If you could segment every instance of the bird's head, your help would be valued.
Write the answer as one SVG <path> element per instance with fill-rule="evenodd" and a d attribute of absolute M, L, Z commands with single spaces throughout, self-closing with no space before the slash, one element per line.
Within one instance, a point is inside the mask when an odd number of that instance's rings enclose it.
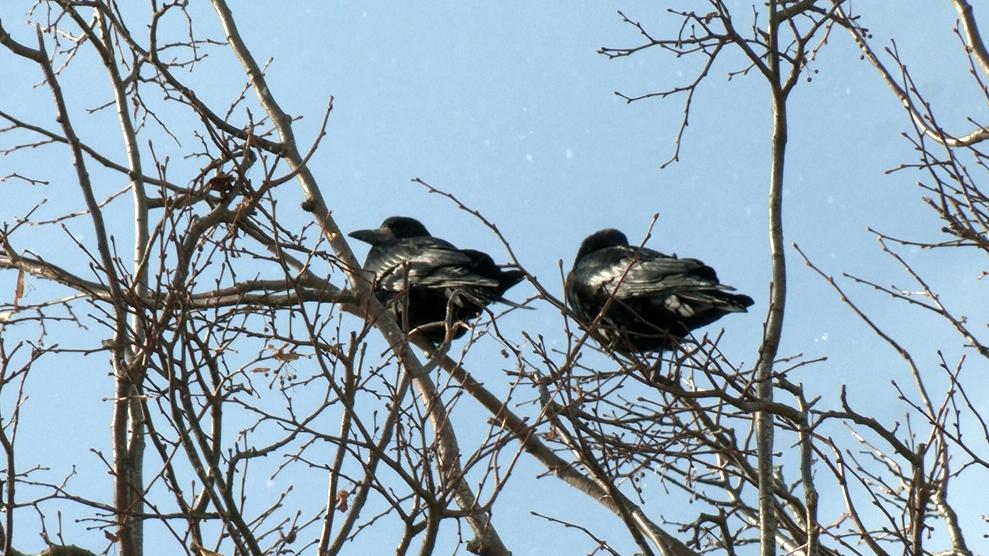
<path fill-rule="evenodd" d="M 591 253 L 605 248 L 617 246 L 628 246 L 628 240 L 624 233 L 616 229 L 609 229 L 599 230 L 585 238 L 581 244 L 575 259 L 575 264 L 583 258 Z"/>
<path fill-rule="evenodd" d="M 404 238 L 423 237 L 429 237 L 430 233 L 421 222 L 411 217 L 393 216 L 384 220 L 379 228 L 354 231 L 349 236 L 372 245 L 396 241 Z"/>

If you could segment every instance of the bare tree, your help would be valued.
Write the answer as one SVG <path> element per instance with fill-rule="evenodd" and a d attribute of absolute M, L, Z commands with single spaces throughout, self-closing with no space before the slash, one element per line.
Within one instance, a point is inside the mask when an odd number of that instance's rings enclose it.
<path fill-rule="evenodd" d="M 723 2 L 711 1 L 707 13 L 669 10 L 683 21 L 677 36 L 657 38 L 643 25 L 621 14 L 623 20 L 637 30 L 645 42 L 633 48 L 602 48 L 601 53 L 613 58 L 632 55 L 646 48 L 661 48 L 679 56 L 701 58 L 696 80 L 669 90 L 634 96 L 617 93 L 629 102 L 655 97 L 685 96 L 684 113 L 672 162 L 679 159 L 679 146 L 688 124 L 694 92 L 709 75 L 714 64 L 727 47 L 739 48 L 747 56 L 746 65 L 728 73 L 730 77 L 756 72 L 769 80 L 774 119 L 770 176 L 770 238 L 773 267 L 772 294 L 759 361 L 748 381 L 759 392 L 750 400 L 752 410 L 763 412 L 755 420 L 759 473 L 746 478 L 759 488 L 759 542 L 762 555 L 775 554 L 777 550 L 813 554 L 846 551 L 886 554 L 888 550 L 912 554 L 971 554 L 960 519 L 948 494 L 949 482 L 962 474 L 979 476 L 985 473 L 985 420 L 962 373 L 967 357 L 951 364 L 942 354 L 939 369 L 920 368 L 910 348 L 899 343 L 853 301 L 843 285 L 813 263 L 803 251 L 796 249 L 803 259 L 875 333 L 901 356 L 914 382 L 914 394 L 895 381 L 892 398 L 907 402 L 906 431 L 851 408 L 843 390 L 839 400 L 821 400 L 787 377 L 808 362 L 775 359 L 785 298 L 785 269 L 779 193 L 785 156 L 787 95 L 837 29 L 847 31 L 905 107 L 913 125 L 912 143 L 921 160 L 897 168 L 924 170 L 929 178 L 919 184 L 932 195 L 924 199 L 946 223 L 944 230 L 956 238 L 949 241 L 910 241 L 875 232 L 883 251 L 901 265 L 916 288 L 903 289 L 847 274 L 846 278 L 909 304 L 905 311 L 923 308 L 945 320 L 980 357 L 987 353 L 968 317 L 944 305 L 928 280 L 895 250 L 897 245 L 943 248 L 985 247 L 985 199 L 965 161 L 984 169 L 984 156 L 978 149 L 986 130 L 972 119 L 975 129 L 958 135 L 946 131 L 912 80 L 894 45 L 886 50 L 893 62 L 882 62 L 871 44 L 872 37 L 848 2 L 773 2 L 753 11 L 750 35 L 744 36 L 737 30 L 739 20 Z M 730 503 L 716 502 L 717 515 L 702 514 L 690 527 L 709 536 L 710 545 L 734 552 L 731 518 L 748 508 L 747 527 L 756 526 L 754 505 L 739 504 L 736 491 L 725 484 L 720 490 L 734 494 Z M 954 30 L 970 60 L 971 75 L 982 94 L 989 60 L 970 3 L 953 0 L 961 24 Z M 773 465 L 771 434 L 761 434 L 759 429 L 795 434 L 800 463 L 796 481 L 789 488 L 782 465 Z M 830 526 L 818 517 L 819 484 L 841 492 L 846 511 Z M 855 450 L 829 430 L 834 421 L 843 424 L 862 448 Z M 774 401 L 773 389 L 791 396 L 792 404 Z M 933 538 L 948 545 L 948 550 L 927 548 Z M 947 378 L 947 392 L 939 398 L 934 392 Z M 732 391 L 715 384 L 712 392 Z M 746 407 L 732 399 L 728 407 Z M 744 450 L 728 461 L 741 459 Z"/>
<path fill-rule="evenodd" d="M 905 362 L 914 385 L 895 384 L 888 396 L 908 403 L 907 427 L 882 422 L 866 410 L 810 392 L 797 377 L 822 362 L 778 354 L 786 306 L 786 245 L 782 222 L 789 98 L 836 29 L 852 36 L 909 112 L 919 160 L 900 169 L 924 171 L 923 187 L 952 240 L 932 242 L 899 239 L 877 232 L 883 251 L 903 265 L 918 294 L 853 276 L 847 278 L 947 321 L 982 359 L 989 353 L 973 320 L 942 304 L 934 287 L 895 250 L 902 245 L 989 251 L 986 198 L 977 185 L 984 127 L 956 136 L 943 129 L 899 58 L 882 63 L 850 1 L 771 1 L 739 16 L 716 0 L 700 12 L 673 9 L 680 30 L 668 38 L 621 14 L 641 39 L 634 47 L 600 49 L 609 58 L 623 58 L 653 47 L 696 62 L 696 77 L 679 87 L 624 99 L 682 96 L 685 105 L 672 162 L 680 158 L 695 93 L 731 51 L 729 77 L 754 76 L 767 82 L 773 117 L 767 199 L 772 278 L 764 330 L 752 368 L 735 363 L 719 349 L 720 335 L 695 338 L 668 355 L 628 356 L 597 345 L 554 292 L 560 289 L 526 272 L 540 310 L 560 312 L 562 345 L 532 334 L 506 339 L 491 312 L 455 352 L 451 330 L 438 347 L 405 332 L 375 297 L 309 166 L 333 113 L 330 97 L 315 137 L 297 138 L 294 118 L 278 103 L 227 2 L 213 0 L 214 21 L 185 1 L 152 2 L 140 9 L 110 1 L 44 0 L 32 6 L 31 32 L 0 26 L 4 56 L 30 64 L 51 99 L 47 114 L 26 114 L 0 106 L 2 154 L 13 163 L 0 182 L 36 200 L 32 207 L 0 229 L 0 267 L 13 276 L 14 292 L 0 307 L 0 441 L 5 457 L 2 536 L 5 555 L 28 536 L 14 515 L 37 514 L 48 554 L 161 553 L 147 538 L 169 539 L 168 554 L 338 554 L 367 539 L 398 554 L 467 551 L 479 554 L 510 554 L 491 515 L 505 489 L 523 480 L 516 467 L 524 457 L 616 516 L 607 529 L 533 513 L 531 520 L 587 540 L 593 553 L 621 553 L 607 538 L 620 535 L 642 554 L 838 553 L 972 554 L 947 487 L 960 474 L 985 476 L 989 433 L 962 360 L 927 370 L 851 300 L 844 283 L 802 256 Z M 56 478 L 39 461 L 26 467 L 16 456 L 32 370 L 65 357 L 102 364 L 113 386 L 109 455 L 94 449 L 106 469 L 83 468 Z M 511 383 L 509 398 L 493 394 L 466 366 L 473 345 L 501 341 L 504 347 L 503 379 Z M 970 5 L 954 0 L 962 23 L 957 32 L 981 91 L 989 63 Z M 61 537 L 60 513 L 70 506 L 105 536 L 107 545 L 78 549 Z M 47 169 L 22 158 L 36 152 L 75 171 L 70 181 L 81 202 L 73 207 L 49 192 Z M 231 56 L 243 69 L 246 82 L 207 92 L 197 80 L 215 56 Z M 656 498 L 641 487 L 647 475 L 660 477 L 669 498 L 694 501 L 672 523 L 655 520 Z M 292 486 L 271 495 L 257 485 L 275 476 L 323 488 L 318 508 L 297 503 Z M 417 179 L 422 191 L 440 194 L 489 228 L 519 268 L 526 269 L 495 223 L 448 192 Z M 80 79 L 102 84 L 105 103 L 85 109 L 74 96 Z M 78 485 L 100 476 L 113 488 L 104 498 L 83 495 Z M 821 514 L 822 491 L 845 507 L 838 515 Z M 481 420 L 460 408 L 469 397 L 485 409 Z M 944 395 L 929 386 L 934 374 L 950 384 Z M 112 128 L 122 150 L 104 146 Z M 55 216 L 43 214 L 46 202 L 61 206 Z M 34 283 L 45 298 L 25 294 Z"/>

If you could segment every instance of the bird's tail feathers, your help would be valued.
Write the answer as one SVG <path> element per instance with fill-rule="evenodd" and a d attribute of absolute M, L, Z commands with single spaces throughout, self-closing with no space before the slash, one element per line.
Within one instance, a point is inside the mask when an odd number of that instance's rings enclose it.
<path fill-rule="evenodd" d="M 458 289 L 457 294 L 463 297 L 470 302 L 480 307 L 483 307 L 495 302 L 507 305 L 513 308 L 531 310 L 535 308 L 514 302 L 500 295 L 486 291 L 474 289 Z"/>
<path fill-rule="evenodd" d="M 517 303 L 510 300 L 501 296 L 492 296 L 490 299 L 495 302 L 497 302 L 517 309 L 534 310 L 534 308 L 526 305 Z"/>
<path fill-rule="evenodd" d="M 747 308 L 754 303 L 751 297 L 743 294 L 736 294 L 725 291 L 729 287 L 720 287 L 714 290 L 710 289 L 682 292 L 678 292 L 675 297 L 679 297 L 685 304 L 691 306 L 696 314 L 708 309 L 729 312 L 747 312 Z"/>
<path fill-rule="evenodd" d="M 523 271 L 515 269 L 501 270 L 499 292 L 499 296 L 525 279 L 526 275 Z"/>

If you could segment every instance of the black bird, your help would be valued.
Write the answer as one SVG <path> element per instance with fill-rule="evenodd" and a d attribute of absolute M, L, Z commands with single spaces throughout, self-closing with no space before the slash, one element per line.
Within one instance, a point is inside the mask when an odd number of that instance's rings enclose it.
<path fill-rule="evenodd" d="M 666 255 L 650 249 L 632 247 L 623 233 L 614 229 L 604 229 L 590 235 L 582 242 L 571 271 L 566 280 L 566 295 L 571 308 L 585 326 L 591 326 L 607 304 L 607 310 L 591 333 L 606 346 L 621 353 L 632 353 L 668 350 L 679 344 L 689 331 L 711 323 L 731 312 L 745 312 L 754 301 L 745 295 L 731 293 L 735 288 L 720 284 L 714 270 L 699 260 Z"/>
<path fill-rule="evenodd" d="M 410 217 L 393 216 L 386 219 L 379 228 L 352 232 L 349 236 L 372 245 L 363 268 L 374 275 L 374 292 L 380 301 L 391 308 L 400 324 L 409 332 L 420 327 L 419 333 L 433 344 L 439 344 L 446 336 L 445 324 L 449 305 L 454 328 L 453 339 L 463 336 L 468 328 L 466 323 L 480 316 L 486 306 L 496 301 L 519 307 L 501 296 L 525 277 L 519 270 L 502 270 L 487 253 L 469 249 L 459 249 L 445 240 L 431 236 L 422 223 Z"/>

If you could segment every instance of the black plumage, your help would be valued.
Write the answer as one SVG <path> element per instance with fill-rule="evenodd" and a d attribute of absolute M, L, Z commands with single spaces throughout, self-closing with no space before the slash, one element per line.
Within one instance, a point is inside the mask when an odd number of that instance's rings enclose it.
<path fill-rule="evenodd" d="M 468 328 L 467 323 L 479 317 L 488 303 L 499 302 L 517 306 L 503 297 L 505 292 L 524 278 L 522 271 L 502 269 L 485 253 L 470 249 L 459 249 L 449 242 L 432 236 L 421 222 L 409 217 L 392 216 L 386 219 L 379 228 L 352 232 L 350 236 L 372 245 L 363 268 L 374 275 L 374 292 L 380 301 L 390 307 L 399 323 L 408 332 L 415 330 L 432 343 L 438 344 L 445 338 L 447 313 L 449 307 L 454 339 L 463 336 Z"/>
<path fill-rule="evenodd" d="M 586 328 L 593 324 L 607 304 L 607 309 L 591 332 L 601 343 L 618 352 L 629 353 L 667 350 L 676 346 L 691 330 L 707 325 L 732 312 L 745 312 L 754 301 L 748 296 L 732 293 L 734 288 L 720 284 L 714 270 L 699 260 L 666 255 L 650 249 L 629 246 L 626 236 L 616 229 L 605 229 L 588 236 L 581 244 L 572 269 L 566 280 L 566 295 L 571 308 Z"/>

